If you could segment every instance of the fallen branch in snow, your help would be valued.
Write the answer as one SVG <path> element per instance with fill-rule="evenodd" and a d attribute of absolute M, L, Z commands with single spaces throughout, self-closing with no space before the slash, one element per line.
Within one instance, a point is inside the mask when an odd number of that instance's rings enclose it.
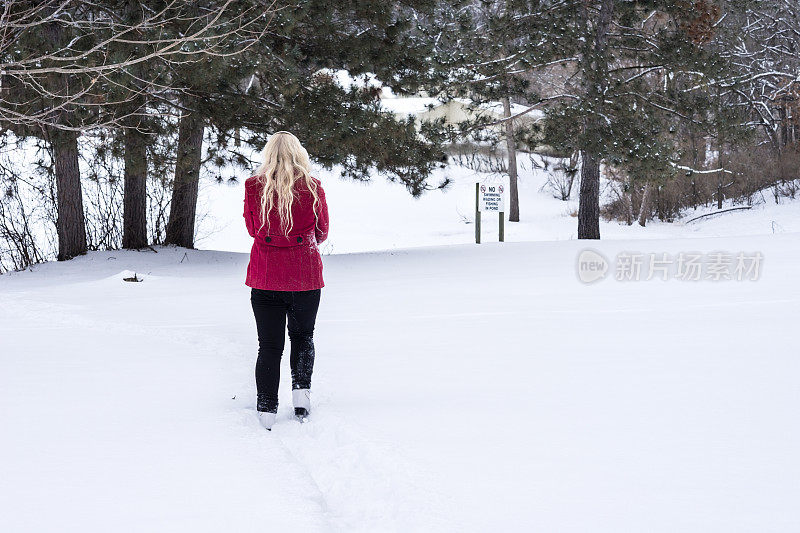
<path fill-rule="evenodd" d="M 687 224 L 702 218 L 710 216 L 738 210 L 749 210 L 753 206 L 739 206 L 741 207 L 736 207 L 714 212 L 701 215 L 693 218 L 685 222 Z"/>

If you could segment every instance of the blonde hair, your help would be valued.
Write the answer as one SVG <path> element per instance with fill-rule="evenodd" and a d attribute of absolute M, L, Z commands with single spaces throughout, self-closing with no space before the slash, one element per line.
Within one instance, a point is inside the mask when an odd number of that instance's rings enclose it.
<path fill-rule="evenodd" d="M 260 204 L 262 224 L 260 230 L 266 224 L 269 230 L 269 214 L 275 206 L 280 215 L 282 233 L 287 236 L 293 228 L 292 206 L 295 198 L 294 185 L 296 181 L 302 179 L 313 195 L 313 209 L 316 214 L 318 199 L 317 186 L 310 174 L 311 168 L 308 152 L 294 135 L 286 131 L 279 131 L 272 135 L 262 151 L 262 162 L 256 172 L 256 177 L 262 186 Z M 275 203 L 275 193 L 277 193 L 277 207 Z"/>

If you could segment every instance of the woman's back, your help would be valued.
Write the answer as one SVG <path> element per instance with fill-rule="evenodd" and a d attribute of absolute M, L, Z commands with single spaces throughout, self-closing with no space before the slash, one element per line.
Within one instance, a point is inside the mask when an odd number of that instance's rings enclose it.
<path fill-rule="evenodd" d="M 244 216 L 248 232 L 254 239 L 245 285 L 255 288 L 267 290 L 296 291 L 313 290 L 324 286 L 322 275 L 322 261 L 317 245 L 328 237 L 328 212 L 325 194 L 320 181 L 312 177 L 318 195 L 315 209 L 313 193 L 301 178 L 294 182 L 294 199 L 291 206 L 291 229 L 286 221 L 282 222 L 277 203 L 277 192 L 273 192 L 273 206 L 266 217 L 266 222 L 262 217 L 261 199 L 264 187 L 263 180 L 255 176 L 245 180 Z"/>
<path fill-rule="evenodd" d="M 292 227 L 288 236 L 297 236 L 314 232 L 324 193 L 320 182 L 316 178 L 312 178 L 317 187 L 317 191 L 319 198 L 317 202 L 317 213 L 313 207 L 314 199 L 311 192 L 303 180 L 297 180 L 294 185 L 294 201 L 291 208 L 292 220 Z M 256 233 L 263 236 L 279 236 L 284 235 L 285 225 L 281 223 L 280 214 L 277 208 L 277 192 L 273 192 L 273 208 L 268 215 L 268 223 L 262 223 L 260 202 L 263 189 L 263 183 L 256 176 L 246 179 L 245 186 L 245 194 L 249 196 L 252 216 L 252 226 Z"/>

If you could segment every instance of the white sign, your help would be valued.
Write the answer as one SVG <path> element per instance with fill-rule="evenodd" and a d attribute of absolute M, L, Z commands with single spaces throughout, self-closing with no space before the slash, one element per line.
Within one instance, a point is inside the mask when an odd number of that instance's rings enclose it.
<path fill-rule="evenodd" d="M 501 184 L 479 184 L 479 201 L 478 203 L 480 211 L 488 211 L 505 212 L 505 187 Z"/>

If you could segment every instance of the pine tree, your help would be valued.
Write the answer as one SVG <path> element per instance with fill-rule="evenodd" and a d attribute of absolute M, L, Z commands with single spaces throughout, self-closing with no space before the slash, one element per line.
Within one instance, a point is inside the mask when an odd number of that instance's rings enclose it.
<path fill-rule="evenodd" d="M 146 119 L 148 99 L 164 100 L 164 87 L 168 85 L 164 65 L 177 66 L 191 59 L 217 53 L 226 42 L 233 39 L 257 41 L 266 25 L 256 25 L 264 16 L 264 8 L 237 9 L 240 3 L 219 1 L 200 3 L 122 0 L 101 3 L 77 0 L 70 2 L 58 0 L 9 0 L 4 4 L 3 21 L 7 25 L 0 36 L 0 69 L 3 73 L 0 104 L 0 125 L 20 137 L 33 136 L 45 138 L 50 144 L 56 185 L 57 217 L 56 223 L 59 242 L 58 259 L 68 259 L 87 250 L 86 224 L 78 163 L 78 138 L 83 131 L 107 128 L 118 130 L 125 139 L 126 179 L 123 245 L 127 247 L 140 247 L 146 244 L 146 192 L 144 186 L 147 168 L 145 134 L 149 128 Z M 166 31 L 169 25 L 177 22 L 187 30 L 183 33 Z M 186 17 L 186 6 L 200 9 L 195 17 Z"/>
<path fill-rule="evenodd" d="M 478 113 L 476 118 L 463 121 L 453 136 L 453 140 L 469 139 L 498 141 L 491 128 L 501 126 L 504 134 L 508 155 L 509 194 L 509 221 L 519 221 L 520 214 L 516 160 L 517 138 L 536 138 L 538 132 L 519 123 L 520 118 L 542 104 L 546 99 L 530 81 L 541 68 L 570 60 L 557 58 L 556 40 L 568 38 L 562 21 L 573 7 L 571 2 L 554 3 L 525 0 L 473 0 L 464 2 L 445 2 L 440 5 L 437 15 L 428 21 L 427 30 L 438 44 L 434 56 L 438 70 L 448 77 L 435 79 L 428 85 L 430 92 L 441 94 L 445 100 L 451 98 L 469 98 L 471 110 L 479 110 L 485 103 L 501 101 L 505 118 L 498 120 L 487 114 Z M 530 104 L 524 112 L 511 113 L 512 100 Z"/>
<path fill-rule="evenodd" d="M 708 90 L 710 80 L 720 80 L 729 65 L 706 44 L 714 37 L 713 25 L 707 27 L 702 41 L 692 37 L 701 20 L 708 20 L 704 2 L 650 1 L 642 4 L 613 0 L 596 0 L 577 3 L 577 9 L 566 17 L 564 23 L 573 29 L 573 38 L 560 40 L 558 54 L 563 58 L 574 56 L 576 61 L 571 66 L 578 81 L 547 113 L 546 142 L 563 149 L 580 151 L 582 159 L 578 238 L 599 239 L 599 192 L 601 163 L 612 165 L 651 181 L 675 173 L 677 123 L 690 120 L 692 92 Z"/>
<path fill-rule="evenodd" d="M 14 21 L 27 21 L 17 27 L 9 25 L 14 46 L 2 46 L 0 61 L 6 65 L 24 67 L 4 69 L 1 125 L 21 138 L 32 136 L 41 137 L 49 143 L 56 194 L 56 227 L 58 239 L 57 260 L 67 260 L 87 252 L 87 242 L 79 162 L 78 138 L 81 127 L 92 113 L 81 106 L 92 89 L 92 80 L 86 75 L 71 75 L 62 71 L 59 56 L 86 52 L 95 40 L 86 29 L 69 23 L 69 19 L 81 19 L 83 6 L 79 4 L 59 6 L 50 2 L 37 6 L 35 2 L 22 2 L 16 1 L 7 6 L 7 18 Z M 37 19 L 30 19 L 30 13 L 37 13 Z"/>
<path fill-rule="evenodd" d="M 432 169 L 444 159 L 437 131 L 425 126 L 419 134 L 413 121 L 399 121 L 380 107 L 379 91 L 369 88 L 341 88 L 326 71 L 346 68 L 354 77 L 370 71 L 396 91 L 415 91 L 419 83 L 420 72 L 428 68 L 425 58 L 431 44 L 414 39 L 414 14 L 427 3 L 415 1 L 413 9 L 402 2 L 334 2 L 314 0 L 266 13 L 262 24 L 270 29 L 245 53 L 230 57 L 207 57 L 197 64 L 171 69 L 171 84 L 181 117 L 181 139 L 197 143 L 190 147 L 179 141 L 173 200 L 166 242 L 192 247 L 194 207 L 201 162 L 198 156 L 204 127 L 209 133 L 208 158 L 217 166 L 248 163 L 229 143 L 235 135 L 248 146 L 261 148 L 270 134 L 281 129 L 295 133 L 317 162 L 328 168 L 340 164 L 346 177 L 368 180 L 373 169 L 403 183 L 414 196 L 432 187 L 427 181 Z M 245 45 L 234 40 L 227 43 L 229 53 Z M 240 9 L 248 9 L 248 2 L 241 2 Z M 192 134 L 187 129 L 191 120 Z M 405 67 L 398 73 L 399 63 Z"/>
<path fill-rule="evenodd" d="M 148 101 L 148 84 L 144 81 L 147 77 L 146 63 L 139 63 L 132 66 L 125 86 L 130 94 L 124 107 L 122 122 L 124 145 L 124 199 L 122 248 L 139 249 L 147 246 L 147 196 L 146 191 L 148 165 L 147 156 L 146 114 Z M 136 26 L 145 18 L 143 5 L 137 0 L 127 0 L 122 8 L 122 14 L 127 25 Z M 143 44 L 123 46 L 122 50 L 134 57 L 142 57 L 153 48 L 145 45 L 145 30 L 132 31 L 133 37 Z"/>

